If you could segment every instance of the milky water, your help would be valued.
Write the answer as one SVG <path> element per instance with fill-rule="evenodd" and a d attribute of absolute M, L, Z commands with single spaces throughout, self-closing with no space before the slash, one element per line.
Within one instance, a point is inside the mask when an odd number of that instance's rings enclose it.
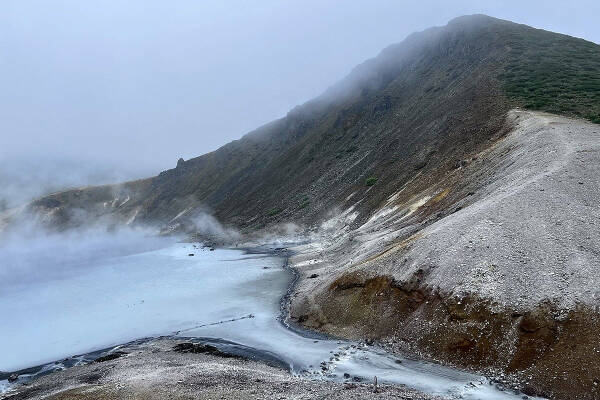
<path fill-rule="evenodd" d="M 380 382 L 400 383 L 429 393 L 468 399 L 519 399 L 521 395 L 500 391 L 485 378 L 429 363 L 394 357 L 379 348 L 346 341 L 326 340 L 292 331 L 280 322 L 280 301 L 291 281 L 291 274 L 282 268 L 284 259 L 275 255 L 251 254 L 236 250 L 209 250 L 193 244 L 164 243 L 144 252 L 101 256 L 102 252 L 95 252 L 95 261 L 74 269 L 70 259 L 69 274 L 50 275 L 39 280 L 24 275 L 8 285 L 0 285 L 0 304 L 2 312 L 2 323 L 0 327 L 0 371 L 14 371 L 113 346 L 139 338 L 162 335 L 221 338 L 270 353 L 289 365 L 294 373 L 314 379 L 344 380 L 344 374 L 370 381 L 376 375 Z"/>

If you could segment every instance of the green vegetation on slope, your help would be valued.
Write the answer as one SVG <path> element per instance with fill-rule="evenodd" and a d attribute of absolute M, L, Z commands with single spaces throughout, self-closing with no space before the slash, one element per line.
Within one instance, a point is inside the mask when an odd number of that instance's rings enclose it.
<path fill-rule="evenodd" d="M 370 178 L 366 179 L 365 184 L 367 186 L 372 186 L 376 184 L 378 180 L 378 178 L 374 177 L 368 177 Z"/>
<path fill-rule="evenodd" d="M 504 88 L 508 96 L 516 100 L 525 108 L 586 118 L 596 123 L 600 123 L 600 46 L 584 40 L 534 29 L 525 29 L 521 31 L 511 32 L 504 44 L 509 51 L 504 71 L 499 76 L 504 83 Z"/>
<path fill-rule="evenodd" d="M 272 208 L 268 211 L 268 215 L 270 216 L 273 216 L 279 214 L 284 209 L 277 207 L 273 208 Z"/>

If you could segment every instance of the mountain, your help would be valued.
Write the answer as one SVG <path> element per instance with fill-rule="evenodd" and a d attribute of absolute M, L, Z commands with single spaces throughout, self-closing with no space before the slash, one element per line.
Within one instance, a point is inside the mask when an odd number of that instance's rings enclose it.
<path fill-rule="evenodd" d="M 594 43 L 480 15 L 456 18 L 446 26 L 413 34 L 402 42 L 384 49 L 378 56 L 356 67 L 349 76 L 315 99 L 290 111 L 286 117 L 272 122 L 213 152 L 187 161 L 180 160 L 175 168 L 150 179 L 113 186 L 70 191 L 46 197 L 32 205 L 48 209 L 80 207 L 99 215 L 114 213 L 128 220 L 168 223 L 177 216 L 181 217 L 200 206 L 212 210 L 218 219 L 247 231 L 290 220 L 309 225 L 319 221 L 335 207 L 344 207 L 350 194 L 358 191 L 351 203 L 358 203 L 356 224 L 364 222 L 377 207 L 399 187 L 407 185 L 407 194 L 429 183 L 412 180 L 416 172 L 433 182 L 503 134 L 504 117 L 509 109 L 519 106 L 598 120 L 600 116 L 600 52 Z M 369 177 L 377 190 L 362 191 Z M 104 207 L 105 201 L 120 207 Z"/>
<path fill-rule="evenodd" d="M 513 376 L 529 394 L 541 393 L 556 398 L 597 398 L 600 363 L 592 356 L 600 326 L 595 289 L 600 250 L 598 239 L 598 154 L 600 111 L 600 46 L 587 41 L 481 15 L 459 17 L 446 25 L 415 33 L 362 64 L 320 96 L 292 110 L 288 114 L 215 151 L 189 160 L 179 160 L 176 167 L 151 178 L 121 184 L 77 189 L 52 194 L 32 202 L 27 208 L 50 225 L 64 228 L 97 220 L 131 224 L 156 224 L 168 230 L 192 231 L 191 221 L 201 212 L 210 212 L 223 223 L 251 235 L 290 221 L 309 230 L 314 240 L 292 262 L 303 277 L 291 301 L 291 316 L 297 323 L 336 335 L 382 340 L 393 348 L 410 349 L 440 361 Z"/>

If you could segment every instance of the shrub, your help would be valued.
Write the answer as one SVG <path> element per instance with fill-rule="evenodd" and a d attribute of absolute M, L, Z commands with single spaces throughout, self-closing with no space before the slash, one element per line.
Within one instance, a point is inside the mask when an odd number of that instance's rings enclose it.
<path fill-rule="evenodd" d="M 584 116 L 591 121 L 598 123 L 600 112 L 600 78 L 597 73 L 600 68 L 600 46 L 578 39 L 560 36 L 541 31 L 524 31 L 521 35 L 506 37 L 510 49 L 499 76 L 507 95 L 521 105 L 527 108 L 575 116 Z"/>
<path fill-rule="evenodd" d="M 309 200 L 308 196 L 304 196 L 299 206 L 300 209 L 306 208 L 309 204 Z"/>
<path fill-rule="evenodd" d="M 366 179 L 365 184 L 367 186 L 372 186 L 376 184 L 378 180 L 378 178 L 374 177 L 368 177 L 370 178 Z"/>
<path fill-rule="evenodd" d="M 268 211 L 268 215 L 270 216 L 274 216 L 284 210 L 283 209 L 276 207 L 274 207 Z"/>
<path fill-rule="evenodd" d="M 596 115 L 590 114 L 586 116 L 587 119 L 594 123 L 600 124 L 600 114 Z"/>

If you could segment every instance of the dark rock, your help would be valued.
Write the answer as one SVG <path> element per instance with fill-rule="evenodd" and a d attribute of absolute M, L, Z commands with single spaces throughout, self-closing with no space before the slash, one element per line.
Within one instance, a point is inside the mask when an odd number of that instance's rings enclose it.
<path fill-rule="evenodd" d="M 90 384 L 94 384 L 98 382 L 101 378 L 102 380 L 102 375 L 97 373 L 91 373 L 89 374 L 84 374 L 78 378 L 80 383 Z"/>
<path fill-rule="evenodd" d="M 343 375 L 345 379 L 349 379 L 350 378 L 350 374 L 348 373 L 344 373 Z"/>
<path fill-rule="evenodd" d="M 466 166 L 470 163 L 469 162 L 468 160 L 457 160 L 454 165 L 454 169 L 458 169 Z"/>
<path fill-rule="evenodd" d="M 178 352 L 185 353 L 204 354 L 208 354 L 225 358 L 242 358 L 242 357 L 235 355 L 223 352 L 216 347 L 208 344 L 199 343 L 183 342 L 185 343 L 180 343 L 174 346 L 173 350 Z"/>
<path fill-rule="evenodd" d="M 17 374 L 11 374 L 8 378 L 8 382 L 16 382 L 18 379 L 19 375 Z"/>
<path fill-rule="evenodd" d="M 47 208 L 55 208 L 60 206 L 61 202 L 58 200 L 51 197 L 47 197 L 38 200 L 33 203 L 36 206 L 41 206 Z"/>
<path fill-rule="evenodd" d="M 104 362 L 116 359 L 121 357 L 127 354 L 127 353 L 120 351 L 116 351 L 114 352 L 109 354 L 98 358 L 93 361 L 96 362 Z"/>
<path fill-rule="evenodd" d="M 427 165 L 427 161 L 425 160 L 421 160 L 423 161 L 420 161 L 416 164 L 414 165 L 413 169 L 416 171 L 422 169 Z"/>
<path fill-rule="evenodd" d="M 189 253 L 188 256 L 194 256 L 194 253 Z"/>
<path fill-rule="evenodd" d="M 311 275 L 307 278 L 313 279 L 318 277 L 320 275 L 316 274 L 313 274 Z"/>
<path fill-rule="evenodd" d="M 306 315 L 302 315 L 297 318 L 298 323 L 302 323 L 308 320 L 308 315 L 304 314 Z"/>

